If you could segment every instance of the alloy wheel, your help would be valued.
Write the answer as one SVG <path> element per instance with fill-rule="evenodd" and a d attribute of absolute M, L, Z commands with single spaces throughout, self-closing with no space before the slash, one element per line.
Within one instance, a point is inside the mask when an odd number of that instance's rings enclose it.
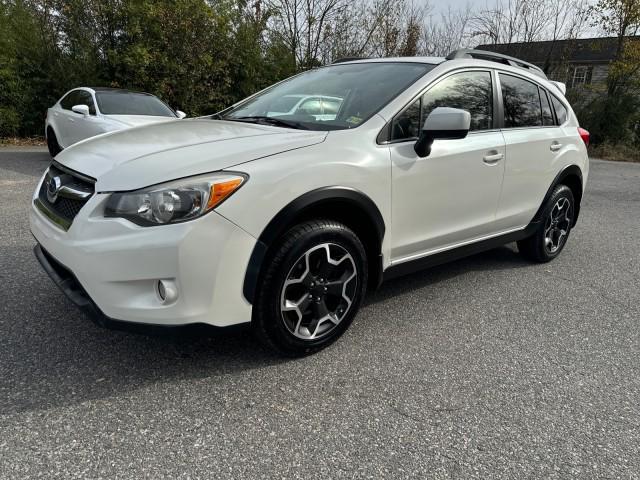
<path fill-rule="evenodd" d="M 353 257 L 344 247 L 334 243 L 324 243 L 311 248 L 298 258 L 288 273 L 282 289 L 280 303 L 282 320 L 288 331 L 296 337 L 305 340 L 317 340 L 330 334 L 348 314 L 356 295 L 358 280 L 358 272 Z"/>
<path fill-rule="evenodd" d="M 544 237 L 544 245 L 548 253 L 553 254 L 560 250 L 566 240 L 572 221 L 572 212 L 571 203 L 568 198 L 563 197 L 559 199 L 551 210 L 545 224 Z"/>

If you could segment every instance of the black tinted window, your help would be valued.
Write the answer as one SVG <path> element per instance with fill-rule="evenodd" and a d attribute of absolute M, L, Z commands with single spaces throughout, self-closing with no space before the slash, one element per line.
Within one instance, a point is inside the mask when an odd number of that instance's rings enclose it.
<path fill-rule="evenodd" d="M 95 115 L 96 111 L 92 96 L 89 92 L 85 91 L 78 91 L 76 95 L 76 99 L 74 105 L 84 105 L 88 106 L 91 115 Z"/>
<path fill-rule="evenodd" d="M 540 96 L 542 108 L 542 115 L 543 125 L 546 126 L 554 125 L 554 120 L 553 115 L 549 101 L 546 91 L 540 89 Z"/>
<path fill-rule="evenodd" d="M 553 106 L 556 114 L 557 120 L 557 125 L 561 125 L 565 123 L 567 119 L 567 111 L 563 104 L 558 100 L 555 96 L 551 95 Z"/>
<path fill-rule="evenodd" d="M 71 110 L 73 106 L 79 104 L 77 103 L 76 103 L 78 91 L 73 91 L 69 93 L 60 101 L 60 104 L 62 108 L 67 110 Z"/>
<path fill-rule="evenodd" d="M 500 79 L 504 108 L 504 119 L 505 127 L 521 127 L 542 126 L 542 115 L 539 92 L 536 84 L 520 78 L 508 75 L 500 74 Z"/>
<path fill-rule="evenodd" d="M 171 109 L 156 97 L 152 95 L 122 91 L 97 91 L 96 97 L 98 105 L 102 114 L 110 115 L 140 115 L 157 116 L 176 117 Z"/>
<path fill-rule="evenodd" d="M 439 82 L 427 91 L 422 98 L 422 105 L 421 126 L 425 121 L 428 115 L 437 107 L 448 107 L 461 109 L 469 111 L 471 115 L 471 121 L 470 130 L 487 130 L 493 127 L 491 74 L 487 72 L 465 72 L 454 74 Z"/>

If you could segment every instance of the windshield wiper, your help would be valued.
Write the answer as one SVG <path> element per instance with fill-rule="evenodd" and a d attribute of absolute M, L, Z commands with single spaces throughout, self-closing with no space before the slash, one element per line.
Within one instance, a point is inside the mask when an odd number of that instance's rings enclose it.
<path fill-rule="evenodd" d="M 308 130 L 309 128 L 298 122 L 285 120 L 275 117 L 261 116 L 245 116 L 241 117 L 223 117 L 224 120 L 237 121 L 250 123 L 265 124 L 276 126 L 298 129 Z"/>

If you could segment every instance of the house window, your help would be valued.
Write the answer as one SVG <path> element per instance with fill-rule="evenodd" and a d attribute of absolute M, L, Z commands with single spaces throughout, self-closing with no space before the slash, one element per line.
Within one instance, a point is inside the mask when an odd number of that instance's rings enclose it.
<path fill-rule="evenodd" d="M 576 66 L 573 67 L 569 81 L 569 86 L 574 88 L 581 85 L 590 84 L 591 82 L 592 67 L 588 66 Z"/>

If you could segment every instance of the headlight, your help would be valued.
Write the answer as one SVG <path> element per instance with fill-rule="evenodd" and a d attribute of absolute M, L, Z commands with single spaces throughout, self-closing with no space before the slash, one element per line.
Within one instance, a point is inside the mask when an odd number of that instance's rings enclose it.
<path fill-rule="evenodd" d="M 112 194 L 108 200 L 105 209 L 105 216 L 125 218 L 141 226 L 149 226 L 182 222 L 199 217 L 213 209 L 221 203 L 245 183 L 248 177 L 243 174 L 233 173 L 221 173 L 183 179 L 130 192 L 117 192 Z"/>

